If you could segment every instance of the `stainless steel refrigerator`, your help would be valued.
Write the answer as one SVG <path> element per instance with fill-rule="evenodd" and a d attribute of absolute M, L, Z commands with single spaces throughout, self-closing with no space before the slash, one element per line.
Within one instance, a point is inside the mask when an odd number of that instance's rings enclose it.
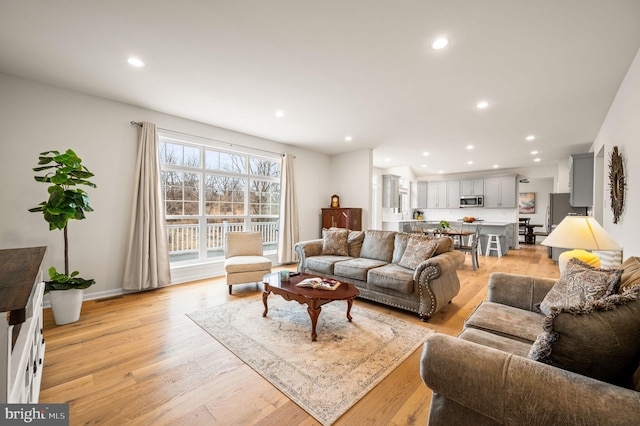
<path fill-rule="evenodd" d="M 547 207 L 546 224 L 547 233 L 551 233 L 554 228 L 568 215 L 587 215 L 587 207 L 572 207 L 569 202 L 570 193 L 550 193 L 549 203 Z M 558 256 L 568 249 L 564 249 L 549 247 L 549 257 L 556 261 L 558 260 Z"/>

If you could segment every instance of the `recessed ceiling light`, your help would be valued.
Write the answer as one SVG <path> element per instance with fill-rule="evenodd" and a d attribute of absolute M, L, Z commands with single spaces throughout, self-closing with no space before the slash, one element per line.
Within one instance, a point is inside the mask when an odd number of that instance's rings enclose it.
<path fill-rule="evenodd" d="M 492 166 L 494 169 L 498 168 L 500 166 L 496 164 Z"/>
<path fill-rule="evenodd" d="M 532 151 L 531 150 L 531 155 L 537 155 L 539 152 L 536 150 Z"/>
<path fill-rule="evenodd" d="M 389 158 L 385 158 L 385 162 L 389 162 L 392 160 Z"/>
<path fill-rule="evenodd" d="M 467 164 L 471 165 L 472 163 L 473 165 L 473 161 L 468 161 Z"/>
<path fill-rule="evenodd" d="M 486 101 L 479 101 L 476 106 L 479 109 L 484 109 L 488 107 L 489 105 L 490 104 Z"/>
<path fill-rule="evenodd" d="M 430 153 L 425 151 L 425 152 L 422 153 L 423 156 L 429 156 L 430 154 Z"/>
<path fill-rule="evenodd" d="M 447 38 L 442 37 L 437 39 L 432 43 L 431 47 L 436 50 L 442 49 L 447 46 L 449 41 L 448 40 Z"/>
<path fill-rule="evenodd" d="M 345 139 L 345 141 L 350 142 L 348 141 L 352 141 L 352 137 L 350 136 L 346 136 Z"/>
<path fill-rule="evenodd" d="M 539 158 L 535 158 L 534 160 L 535 162 L 539 162 L 542 160 Z"/>
<path fill-rule="evenodd" d="M 428 166 L 426 164 L 422 164 L 421 166 L 422 168 L 426 168 Z"/>
<path fill-rule="evenodd" d="M 475 148 L 474 147 L 473 145 L 467 145 L 466 148 L 467 150 L 471 150 Z"/>
<path fill-rule="evenodd" d="M 527 141 L 531 141 L 535 139 L 535 136 L 533 135 L 530 135 L 526 136 L 526 139 Z"/>
<path fill-rule="evenodd" d="M 445 172 L 443 170 L 439 170 L 438 172 L 439 174 L 443 174 Z"/>
<path fill-rule="evenodd" d="M 282 110 L 278 110 L 275 112 L 275 116 L 279 118 L 283 118 L 284 116 L 284 112 Z"/>
<path fill-rule="evenodd" d="M 128 61 L 129 64 L 135 67 L 144 67 L 144 62 L 138 58 L 134 57 L 129 57 L 127 61 Z"/>

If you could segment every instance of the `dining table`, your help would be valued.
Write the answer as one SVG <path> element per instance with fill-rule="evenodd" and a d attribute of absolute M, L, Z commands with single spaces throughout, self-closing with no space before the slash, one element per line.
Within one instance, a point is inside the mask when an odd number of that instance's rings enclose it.
<path fill-rule="evenodd" d="M 534 231 L 536 227 L 541 227 L 544 225 L 538 224 L 532 224 L 528 223 L 528 224 L 523 225 L 526 229 L 524 237 L 524 243 L 526 244 L 530 244 L 535 245 L 536 243 L 536 235 Z"/>
<path fill-rule="evenodd" d="M 420 231 L 424 234 L 436 236 L 449 236 L 453 238 L 457 245 L 462 245 L 463 241 L 463 238 L 467 238 L 474 235 L 475 231 L 456 230 L 452 229 L 430 228 L 432 229 L 427 228 Z"/>

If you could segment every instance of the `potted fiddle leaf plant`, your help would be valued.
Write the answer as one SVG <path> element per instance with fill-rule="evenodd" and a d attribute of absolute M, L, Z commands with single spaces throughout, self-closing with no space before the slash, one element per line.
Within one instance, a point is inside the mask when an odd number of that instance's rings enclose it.
<path fill-rule="evenodd" d="M 34 177 L 36 181 L 48 184 L 49 199 L 42 202 L 36 207 L 29 209 L 30 212 L 41 212 L 45 220 L 49 225 L 49 230 L 62 230 L 64 241 L 64 272 L 59 272 L 53 266 L 48 269 L 49 280 L 45 282 L 45 293 L 49 293 L 55 321 L 58 325 L 72 323 L 79 319 L 84 290 L 94 284 L 96 280 L 80 278 L 78 270 L 70 272 L 69 265 L 68 221 L 85 219 L 85 213 L 93 211 L 89 204 L 88 195 L 79 186 L 97 187 L 87 179 L 95 176 L 82 163 L 82 161 L 73 150 L 69 149 L 62 153 L 55 151 L 48 151 L 40 153 L 38 165 L 33 171 L 46 174 Z"/>

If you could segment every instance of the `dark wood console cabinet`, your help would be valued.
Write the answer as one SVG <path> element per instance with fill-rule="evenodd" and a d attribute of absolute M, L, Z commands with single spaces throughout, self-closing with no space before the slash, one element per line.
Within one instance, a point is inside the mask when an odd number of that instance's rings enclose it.
<path fill-rule="evenodd" d="M 322 208 L 322 228 L 328 228 L 332 227 L 345 228 L 352 230 L 359 231 L 362 229 L 362 208 Z"/>

